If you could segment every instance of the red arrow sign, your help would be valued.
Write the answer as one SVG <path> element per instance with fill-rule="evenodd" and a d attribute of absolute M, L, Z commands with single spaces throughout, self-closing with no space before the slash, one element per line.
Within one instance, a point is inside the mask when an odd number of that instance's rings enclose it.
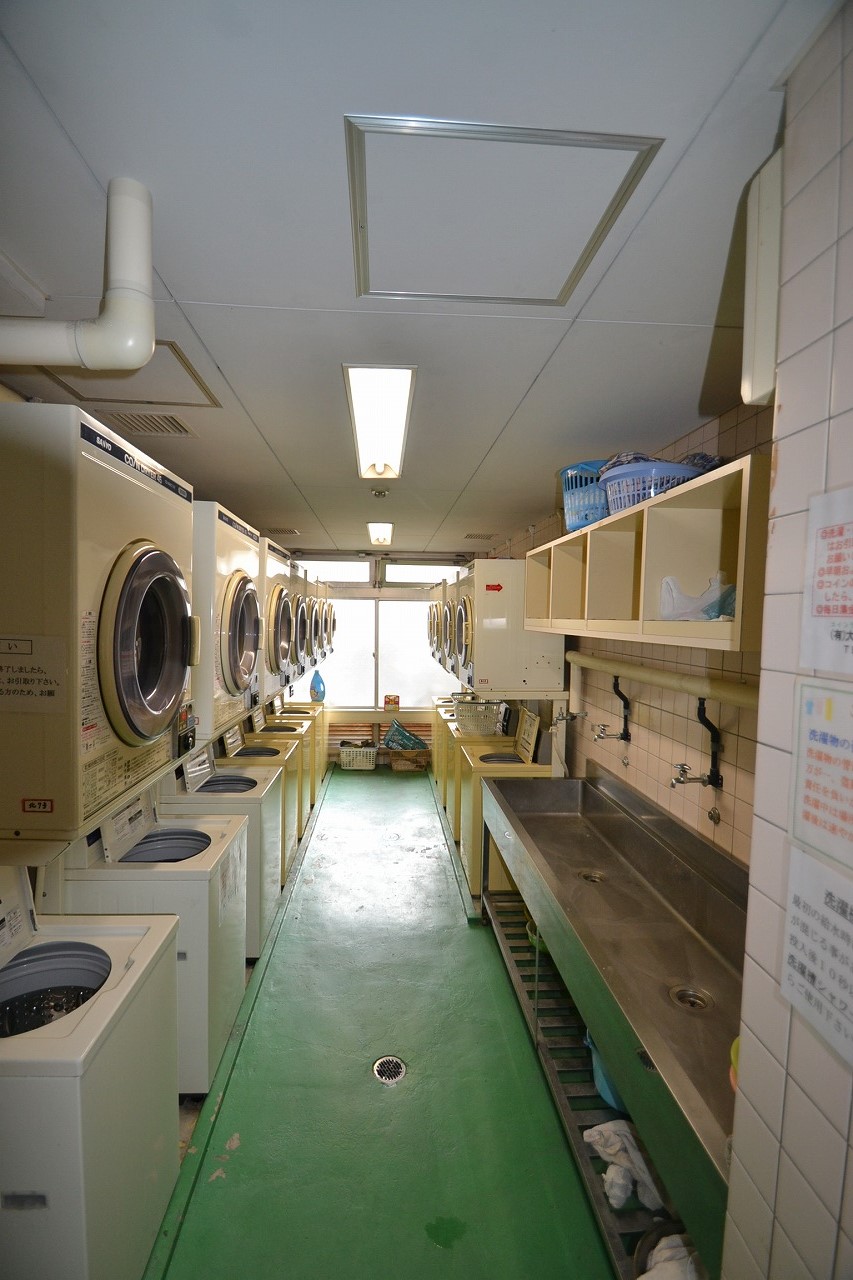
<path fill-rule="evenodd" d="M 495 592 L 499 592 L 503 590 L 502 584 L 498 583 L 493 584 L 486 584 L 485 589 L 487 591 Z"/>

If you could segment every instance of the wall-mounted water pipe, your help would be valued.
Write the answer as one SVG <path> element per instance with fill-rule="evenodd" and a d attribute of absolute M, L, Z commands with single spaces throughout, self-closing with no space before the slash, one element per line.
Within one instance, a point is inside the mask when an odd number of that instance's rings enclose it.
<path fill-rule="evenodd" d="M 614 676 L 612 685 L 613 693 L 622 701 L 623 711 L 623 724 L 622 731 L 618 734 L 608 734 L 609 724 L 599 724 L 594 727 L 593 734 L 594 741 L 609 739 L 630 742 L 631 738 L 629 728 L 630 702 L 620 688 L 618 676 Z"/>
<path fill-rule="evenodd" d="M 719 769 L 719 755 L 722 751 L 721 736 L 718 727 L 709 720 L 706 714 L 706 698 L 698 698 L 697 719 L 709 731 L 711 742 L 711 768 L 707 773 L 691 777 L 691 767 L 685 763 L 680 763 L 675 766 L 678 772 L 671 780 L 671 787 L 694 782 L 717 789 L 723 789 L 723 777 Z"/>

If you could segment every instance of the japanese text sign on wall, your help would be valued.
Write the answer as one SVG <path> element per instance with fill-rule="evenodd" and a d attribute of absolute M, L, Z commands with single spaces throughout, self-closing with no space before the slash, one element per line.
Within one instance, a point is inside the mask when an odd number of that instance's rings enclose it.
<path fill-rule="evenodd" d="M 802 612 L 800 666 L 853 675 L 853 487 L 816 496 L 810 499 L 807 546 L 807 559 Z"/>
<path fill-rule="evenodd" d="M 786 927 L 780 981 L 781 992 L 792 1005 L 849 1064 L 853 1065 L 853 880 L 798 849 L 791 848 Z"/>
<path fill-rule="evenodd" d="M 793 762 L 795 772 L 789 833 L 798 844 L 830 857 L 853 869 L 853 685 L 803 678 L 797 680 L 798 717 Z"/>

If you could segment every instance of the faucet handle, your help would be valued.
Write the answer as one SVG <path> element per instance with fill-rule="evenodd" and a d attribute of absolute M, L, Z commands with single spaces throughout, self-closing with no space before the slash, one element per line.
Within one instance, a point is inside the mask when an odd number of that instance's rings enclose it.
<path fill-rule="evenodd" d="M 593 739 L 597 741 L 605 737 L 609 727 L 609 723 L 599 723 L 593 726 Z"/>

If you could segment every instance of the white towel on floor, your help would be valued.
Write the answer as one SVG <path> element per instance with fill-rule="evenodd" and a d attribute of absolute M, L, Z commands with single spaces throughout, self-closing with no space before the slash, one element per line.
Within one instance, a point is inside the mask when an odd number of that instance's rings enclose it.
<path fill-rule="evenodd" d="M 633 1126 L 626 1120 L 612 1120 L 584 1131 L 584 1138 L 608 1164 L 623 1167 L 636 1181 L 638 1198 L 646 1208 L 655 1209 L 662 1207 L 662 1202 L 634 1136 Z M 622 1194 L 624 1187 L 624 1178 L 613 1178 L 613 1191 L 618 1201 L 610 1200 L 614 1208 L 620 1208 L 628 1196 Z M 605 1190 L 609 1197 L 607 1174 L 605 1174 Z"/>
<path fill-rule="evenodd" d="M 651 1277 L 655 1280 L 706 1280 L 707 1273 L 690 1239 L 681 1235 L 670 1235 L 662 1238 L 654 1249 L 649 1253 L 647 1268 L 642 1274 Z"/>

